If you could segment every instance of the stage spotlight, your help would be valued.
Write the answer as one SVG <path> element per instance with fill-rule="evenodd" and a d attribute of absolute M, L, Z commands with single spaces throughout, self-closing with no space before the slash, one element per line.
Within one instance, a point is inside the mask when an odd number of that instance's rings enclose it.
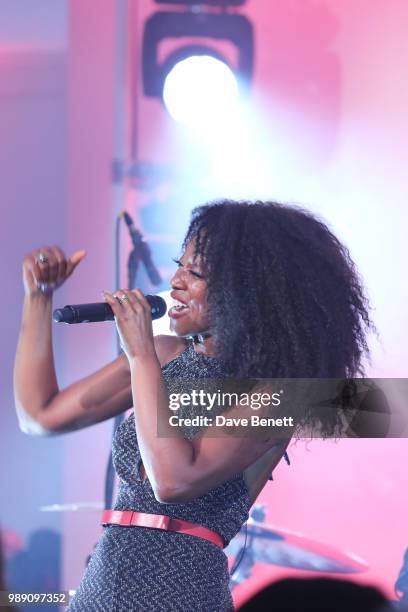
<path fill-rule="evenodd" d="M 245 16 L 236 14 L 207 12 L 165 12 L 159 11 L 148 18 L 145 24 L 143 38 L 143 88 L 146 96 L 163 98 L 167 108 L 177 120 L 189 123 L 203 111 L 186 108 L 193 103 L 204 108 L 198 97 L 206 97 L 207 108 L 214 111 L 217 104 L 221 112 L 237 95 L 246 93 L 252 77 L 253 67 L 253 26 Z M 159 63 L 158 58 L 158 47 L 162 40 L 182 37 L 207 39 L 228 41 L 234 45 L 238 51 L 236 65 L 231 66 L 216 48 L 211 47 L 211 42 L 198 45 L 191 44 L 182 46 Z"/>
<path fill-rule="evenodd" d="M 172 117 L 177 121 L 186 125 L 193 126 L 219 120 L 233 108 L 238 96 L 238 85 L 235 75 L 225 63 L 213 55 L 203 54 L 190 55 L 175 64 L 165 78 L 163 90 L 163 99 L 166 107 Z"/>

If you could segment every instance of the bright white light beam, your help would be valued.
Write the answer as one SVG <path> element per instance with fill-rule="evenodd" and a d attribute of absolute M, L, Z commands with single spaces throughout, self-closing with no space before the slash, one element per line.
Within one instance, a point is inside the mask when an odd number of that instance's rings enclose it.
<path fill-rule="evenodd" d="M 163 100 L 168 111 L 175 120 L 190 127 L 204 126 L 219 122 L 224 117 L 228 115 L 234 107 L 238 98 L 238 84 L 235 76 L 231 69 L 222 61 L 208 55 L 191 56 L 175 64 L 165 79 L 163 94 Z"/>

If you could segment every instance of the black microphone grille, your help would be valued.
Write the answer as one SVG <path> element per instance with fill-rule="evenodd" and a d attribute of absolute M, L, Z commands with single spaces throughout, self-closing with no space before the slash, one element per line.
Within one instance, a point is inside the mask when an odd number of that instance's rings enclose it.
<path fill-rule="evenodd" d="M 165 301 L 161 296 L 155 295 L 149 295 L 149 294 L 145 296 L 151 307 L 152 311 L 152 318 L 160 318 L 166 313 L 167 309 L 167 305 Z"/>

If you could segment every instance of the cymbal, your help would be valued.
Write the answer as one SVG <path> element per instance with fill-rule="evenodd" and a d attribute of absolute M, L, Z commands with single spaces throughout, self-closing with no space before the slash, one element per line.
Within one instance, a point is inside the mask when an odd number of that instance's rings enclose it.
<path fill-rule="evenodd" d="M 42 506 L 38 509 L 42 512 L 69 512 L 92 511 L 99 511 L 104 509 L 104 502 L 76 502 L 78 503 L 62 504 L 54 504 Z"/>
<path fill-rule="evenodd" d="M 301 534 L 277 527 L 273 525 L 249 520 L 247 526 L 247 542 L 246 555 L 250 550 L 253 555 L 253 562 L 267 563 L 291 568 L 328 573 L 359 573 L 365 571 L 370 567 L 364 560 L 351 553 L 344 552 L 334 547 L 307 538 Z M 236 555 L 243 546 L 245 539 L 245 528 L 243 528 L 231 542 L 225 550 L 226 555 Z"/>

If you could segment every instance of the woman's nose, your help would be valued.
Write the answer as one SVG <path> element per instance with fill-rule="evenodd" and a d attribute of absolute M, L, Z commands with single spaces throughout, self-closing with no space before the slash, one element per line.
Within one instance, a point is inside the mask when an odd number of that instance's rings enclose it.
<path fill-rule="evenodd" d="M 185 288 L 186 284 L 186 279 L 182 269 L 178 269 L 173 276 L 170 281 L 170 284 L 173 289 L 180 289 Z"/>

